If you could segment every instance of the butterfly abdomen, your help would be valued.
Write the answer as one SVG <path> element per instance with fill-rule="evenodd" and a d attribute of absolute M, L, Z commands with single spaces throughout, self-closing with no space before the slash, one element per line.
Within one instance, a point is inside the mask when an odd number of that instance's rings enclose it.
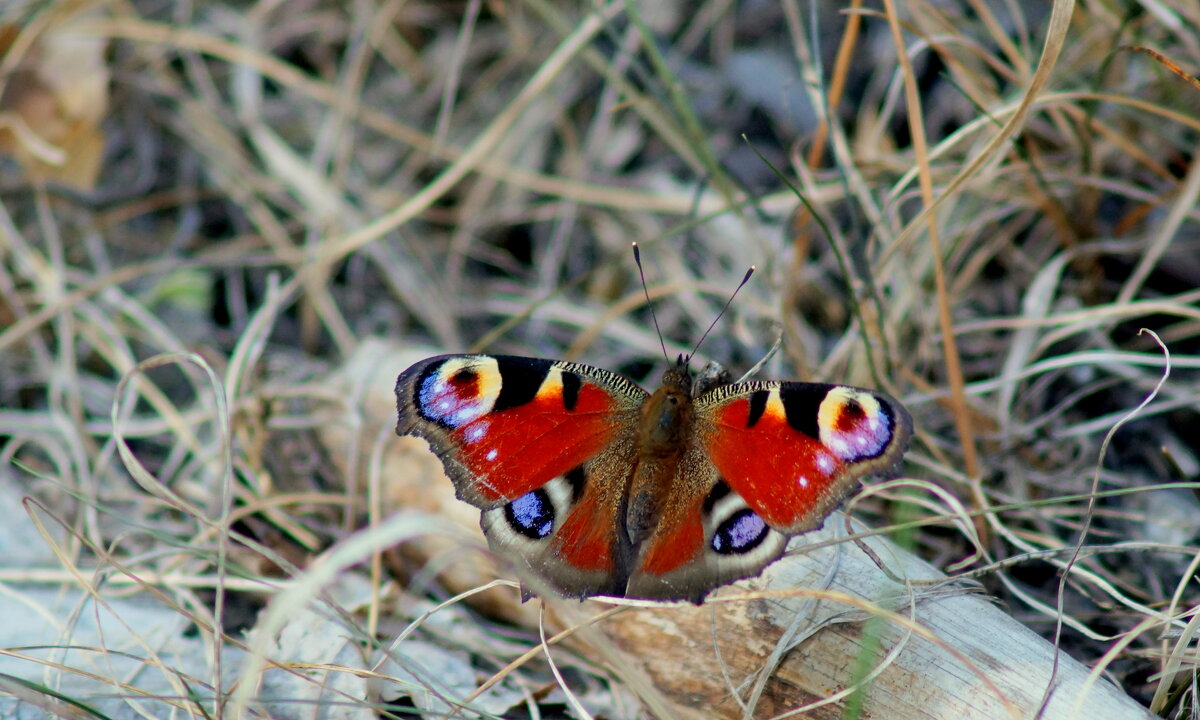
<path fill-rule="evenodd" d="M 679 469 L 680 461 L 686 452 L 693 433 L 694 409 L 690 393 L 691 379 L 684 365 L 678 365 L 665 373 L 662 387 L 651 395 L 642 405 L 639 430 L 636 436 L 637 450 L 637 464 L 633 471 L 627 496 L 628 502 L 624 516 L 625 534 L 636 549 L 657 527 Z"/>

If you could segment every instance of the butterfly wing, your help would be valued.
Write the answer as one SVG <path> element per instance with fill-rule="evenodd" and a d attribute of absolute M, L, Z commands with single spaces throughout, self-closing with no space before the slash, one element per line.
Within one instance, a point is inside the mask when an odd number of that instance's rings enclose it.
<path fill-rule="evenodd" d="M 848 386 L 792 382 L 754 382 L 722 386 L 696 399 L 698 440 L 720 475 L 771 528 L 787 534 L 802 533 L 819 527 L 824 519 L 864 476 L 889 473 L 901 460 L 912 432 L 912 420 L 905 408 L 886 393 Z"/>
<path fill-rule="evenodd" d="M 900 460 L 911 434 L 911 418 L 902 406 L 884 393 L 845 386 L 782 382 L 759 382 L 723 385 L 692 399 L 691 421 L 653 527 L 633 543 L 628 520 L 630 483 L 643 451 L 638 421 L 648 394 L 620 375 L 574 363 L 508 356 L 450 355 L 427 359 L 406 370 L 397 380 L 398 433 L 425 437 L 441 460 L 461 499 L 482 509 L 481 524 L 493 550 L 514 561 L 525 577 L 535 576 L 566 596 L 608 595 L 698 602 L 716 586 L 756 574 L 782 554 L 789 535 L 814 530 L 863 476 L 888 472 Z"/>
<path fill-rule="evenodd" d="M 579 596 L 622 591 L 628 572 L 628 550 L 617 531 L 617 520 L 636 455 L 636 419 L 647 393 L 620 375 L 576 363 L 510 356 L 448 355 L 421 360 L 399 376 L 396 386 L 399 420 L 396 433 L 416 435 L 428 441 L 454 483 L 459 498 L 484 510 L 480 522 L 493 550 L 549 582 L 561 593 Z"/>
<path fill-rule="evenodd" d="M 628 597 L 665 600 L 685 600 L 698 603 L 714 588 L 758 573 L 782 554 L 787 542 L 787 536 L 768 527 L 727 484 L 699 445 L 693 445 L 685 454 L 671 489 L 672 503 L 666 507 L 655 530 L 645 541 L 636 560 L 626 591 Z"/>
<path fill-rule="evenodd" d="M 911 436 L 911 419 L 904 407 L 884 393 L 846 386 L 787 382 L 754 382 L 721 386 L 695 399 L 694 432 L 670 490 L 673 500 L 639 554 L 629 585 L 629 596 L 700 601 L 713 587 L 756 574 L 782 554 L 789 536 L 815 529 L 864 476 L 887 473 L 899 462 Z"/>

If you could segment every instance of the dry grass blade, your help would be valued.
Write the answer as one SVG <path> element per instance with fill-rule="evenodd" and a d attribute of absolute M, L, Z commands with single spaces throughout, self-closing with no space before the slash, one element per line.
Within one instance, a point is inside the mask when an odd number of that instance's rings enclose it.
<path fill-rule="evenodd" d="M 50 715 L 67 720 L 81 720 L 87 718 L 99 718 L 107 720 L 108 716 L 95 710 L 87 704 L 66 696 L 47 687 L 8 675 L 0 674 L 0 689 L 23 701 L 40 709 Z"/>
<path fill-rule="evenodd" d="M 1062 633 L 1064 606 L 1068 578 L 1079 557 L 1094 518 L 1094 512 L 1096 501 L 1095 494 L 1099 489 L 1101 473 L 1107 451 L 1116 432 L 1124 425 L 1131 421 L 1155 399 L 1170 375 L 1170 352 L 1157 335 L 1151 331 L 1143 329 L 1138 334 L 1146 333 L 1150 335 L 1160 347 L 1164 355 L 1164 366 L 1163 373 L 1156 385 L 1140 403 L 1126 414 L 1106 433 L 1097 458 L 1092 487 L 1079 536 L 1059 582 L 1057 597 L 1058 621 L 1055 628 L 1054 644 L 1057 650 L 1060 646 Z M 1055 661 L 1039 713 L 1044 712 L 1054 689 L 1059 657 L 1056 652 Z"/>

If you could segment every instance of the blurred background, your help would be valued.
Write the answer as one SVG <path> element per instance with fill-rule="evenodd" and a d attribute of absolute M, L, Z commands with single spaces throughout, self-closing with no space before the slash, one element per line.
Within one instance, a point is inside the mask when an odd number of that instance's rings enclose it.
<path fill-rule="evenodd" d="M 4 3 L 0 19 L 0 497 L 13 529 L 0 528 L 0 577 L 34 618 L 76 592 L 53 646 L 101 644 L 84 630 L 89 593 L 142 602 L 129 615 L 174 637 L 206 638 L 219 625 L 233 638 L 251 629 L 268 595 L 232 582 L 216 606 L 214 591 L 226 578 L 287 577 L 364 522 L 369 494 L 332 460 L 316 431 L 341 421 L 367 393 L 390 398 L 390 384 L 346 393 L 331 381 L 369 338 L 383 338 L 414 356 L 473 350 L 571 359 L 624 373 L 652 388 L 666 366 L 629 247 L 640 243 L 648 289 L 669 354 L 690 351 L 751 264 L 759 269 L 698 352 L 742 374 L 782 342 L 759 376 L 879 386 L 909 406 L 917 429 L 903 474 L 935 483 L 973 513 L 974 528 L 951 525 L 942 499 L 907 488 L 880 494 L 855 512 L 877 528 L 911 522 L 891 537 L 943 569 L 965 560 L 1008 611 L 1048 638 L 1055 634 L 1060 574 L 1077 544 L 1105 547 L 1078 560 L 1064 590 L 1064 648 L 1164 714 L 1194 712 L 1192 691 L 1157 676 L 1181 636 L 1165 623 L 1195 606 L 1200 366 L 1200 114 L 1200 7 L 1190 1 L 1084 3 L 764 1 L 562 3 L 539 0 L 210 2 L 46 0 Z M 407 560 L 388 565 L 389 613 L 402 624 L 451 594 Z M 466 609 L 454 625 L 425 627 L 429 654 L 480 623 L 495 644 L 527 639 L 527 632 Z M 623 717 L 612 680 L 581 659 L 574 672 L 597 706 Z M 348 615 L 377 612 L 378 592 L 346 578 Z M 40 677 L 55 653 L 34 653 L 1 672 Z M 553 717 L 562 699 L 513 696 Z M 384 693 L 398 707 L 420 706 L 404 689 Z M 51 642 L 10 635 L 2 647 Z M 188 694 L 146 682 L 147 694 Z M 453 656 L 480 665 L 477 648 Z M 1143 400 L 1139 414 L 1101 442 Z M 548 683 L 546 667 L 522 670 Z"/>

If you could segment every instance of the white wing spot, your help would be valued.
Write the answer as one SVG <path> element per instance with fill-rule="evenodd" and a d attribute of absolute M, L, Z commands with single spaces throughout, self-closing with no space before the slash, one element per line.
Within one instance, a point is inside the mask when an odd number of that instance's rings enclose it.
<path fill-rule="evenodd" d="M 797 481 L 800 487 L 805 488 L 809 487 L 809 479 L 804 475 L 798 477 Z"/>
<path fill-rule="evenodd" d="M 485 456 L 488 461 L 493 461 L 497 458 L 498 453 L 497 449 L 493 448 L 487 452 Z"/>

